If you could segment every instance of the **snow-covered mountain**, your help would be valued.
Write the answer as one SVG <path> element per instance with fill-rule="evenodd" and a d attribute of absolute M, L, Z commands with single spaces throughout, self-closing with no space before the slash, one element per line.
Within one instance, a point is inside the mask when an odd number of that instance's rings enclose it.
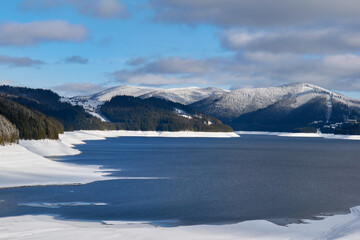
<path fill-rule="evenodd" d="M 294 129 L 296 127 L 308 127 L 314 122 L 322 123 L 322 125 L 340 122 L 345 122 L 349 119 L 353 119 L 360 120 L 360 100 L 352 99 L 312 84 L 300 83 L 295 84 L 289 84 L 277 87 L 259 88 L 247 88 L 230 91 L 212 87 L 204 88 L 193 87 L 187 88 L 162 89 L 157 88 L 130 86 L 126 85 L 110 88 L 93 95 L 61 99 L 74 105 L 80 105 L 87 111 L 93 115 L 106 120 L 101 116 L 100 107 L 105 101 L 109 101 L 112 97 L 121 95 L 139 97 L 144 99 L 153 97 L 160 98 L 192 106 L 199 111 L 216 117 L 231 125 L 235 129 L 277 129 L 280 125 L 280 130 Z"/>
<path fill-rule="evenodd" d="M 243 89 L 236 90 L 217 96 L 212 96 L 195 103 L 192 106 L 203 112 L 217 117 L 229 123 L 236 129 L 246 126 L 246 128 L 256 129 L 260 126 L 283 126 L 288 125 L 290 128 L 294 126 L 307 126 L 312 122 L 332 123 L 339 122 L 343 122 L 347 119 L 360 119 L 360 101 L 355 99 L 349 98 L 314 85 L 303 83 L 285 85 L 278 87 Z"/>
<path fill-rule="evenodd" d="M 238 89 L 221 95 L 209 97 L 193 104 L 194 107 L 212 115 L 219 116 L 223 119 L 231 120 L 247 113 L 256 111 L 267 107 L 281 100 L 288 98 L 299 98 L 297 104 L 300 105 L 313 97 L 317 94 L 321 94 L 330 95 L 331 92 L 320 87 L 309 84 L 304 84 L 289 84 L 278 87 L 258 88 L 252 88 Z"/>
<path fill-rule="evenodd" d="M 218 88 L 212 87 L 204 88 L 194 87 L 182 88 L 164 89 L 148 87 L 143 87 L 126 85 L 122 85 L 117 87 L 113 87 L 92 95 L 84 96 L 78 96 L 70 98 L 61 98 L 61 101 L 71 103 L 69 104 L 81 106 L 89 113 L 100 118 L 103 121 L 107 120 L 101 115 L 100 109 L 99 111 L 100 106 L 104 104 L 104 102 L 111 100 L 114 96 L 128 96 L 139 97 L 144 99 L 154 97 L 163 99 L 187 105 L 198 101 L 208 97 L 226 93 L 230 91 Z"/>
<path fill-rule="evenodd" d="M 161 89 L 144 94 L 139 97 L 144 98 L 148 98 L 153 97 L 160 98 L 187 105 L 201 100 L 210 96 L 214 96 L 222 94 L 229 92 L 230 91 L 214 87 L 202 88 L 195 87 L 192 87 L 188 88 L 183 88 L 165 89 Z"/>
<path fill-rule="evenodd" d="M 122 85 L 120 86 L 114 87 L 107 89 L 95 94 L 87 96 L 81 96 L 73 97 L 79 99 L 84 99 L 93 100 L 101 102 L 109 101 L 112 98 L 116 96 L 132 96 L 137 97 L 154 91 L 161 90 L 157 88 L 146 87 L 142 87 L 126 85 Z"/>
<path fill-rule="evenodd" d="M 180 88 L 166 89 L 147 87 L 143 87 L 126 85 L 122 85 L 117 87 L 113 87 L 92 95 L 86 96 L 80 96 L 74 97 L 71 99 L 82 100 L 83 103 L 85 99 L 99 102 L 103 102 L 108 101 L 112 98 L 116 96 L 131 96 L 145 98 L 155 97 L 164 99 L 183 104 L 190 104 L 208 97 L 213 95 L 222 94 L 230 91 L 218 88 L 212 87 L 202 88 L 196 87 Z"/>

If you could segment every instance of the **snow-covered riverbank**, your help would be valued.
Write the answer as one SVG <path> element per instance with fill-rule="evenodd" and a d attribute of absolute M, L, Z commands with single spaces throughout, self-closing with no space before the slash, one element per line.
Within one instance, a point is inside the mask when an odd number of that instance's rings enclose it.
<path fill-rule="evenodd" d="M 13 144 L 8 146 L 0 146 L 0 188 L 25 186 L 42 185 L 69 184 L 83 184 L 95 181 L 105 180 L 107 174 L 100 169 L 100 166 L 82 166 L 58 162 L 50 160 L 28 150 L 22 146 Z"/>
<path fill-rule="evenodd" d="M 342 135 L 334 134 L 314 133 L 299 133 L 279 132 L 275 132 L 255 131 L 237 131 L 234 133 L 236 133 L 240 135 L 267 135 L 271 136 L 288 137 L 299 137 L 318 138 L 330 139 L 345 140 L 360 140 L 360 135 Z"/>
<path fill-rule="evenodd" d="M 360 207 L 350 209 L 352 213 L 327 217 L 322 220 L 309 220 L 304 224 L 290 224 L 287 226 L 280 226 L 264 220 L 248 221 L 236 224 L 226 225 L 209 225 L 183 226 L 171 228 L 159 227 L 155 227 L 146 223 L 108 222 L 99 223 L 95 222 L 73 221 L 67 221 L 57 220 L 50 216 L 24 216 L 0 218 L 0 239 L 38 240 L 45 239 L 59 240 L 66 239 L 89 240 L 103 240 L 101 239 L 113 240 L 117 239 L 128 240 L 138 239 L 145 240 L 181 240 L 185 239 L 194 240 L 249 240 L 282 240 L 337 239 L 357 240 L 360 239 L 360 217 L 359 215 Z"/>

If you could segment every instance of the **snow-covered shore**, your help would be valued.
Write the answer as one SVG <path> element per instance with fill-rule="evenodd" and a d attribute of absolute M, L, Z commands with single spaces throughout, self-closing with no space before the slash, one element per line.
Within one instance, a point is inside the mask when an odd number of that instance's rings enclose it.
<path fill-rule="evenodd" d="M 360 135 L 342 135 L 334 134 L 314 133 L 298 133 L 280 132 L 276 132 L 256 131 L 236 131 L 235 133 L 239 134 L 240 135 L 267 135 L 271 136 L 288 137 L 296 137 L 321 138 L 328 139 L 347 140 L 360 140 Z"/>
<path fill-rule="evenodd" d="M 57 220 L 50 216 L 24 216 L 0 218 L 0 239 L 40 240 L 45 239 L 59 240 L 66 239 L 89 240 L 103 240 L 101 239 L 113 240 L 117 239 L 128 240 L 138 239 L 145 240 L 181 240 L 185 239 L 194 240 L 249 240 L 261 239 L 268 240 L 282 240 L 337 239 L 357 240 L 360 239 L 360 207 L 350 209 L 352 213 L 327 217 L 322 220 L 307 220 L 305 224 L 290 224 L 286 226 L 280 226 L 264 220 L 248 221 L 236 224 L 226 225 L 209 225 L 183 226 L 171 228 L 159 227 L 155 227 L 146 223 L 113 222 L 102 222 L 104 223 L 77 221 L 67 221 Z"/>
<path fill-rule="evenodd" d="M 30 151 L 22 146 L 13 144 L 8 146 L 0 146 L 0 188 L 41 185 L 77 184 L 83 184 L 95 181 L 106 180 L 107 173 L 101 170 L 99 166 L 82 166 L 58 162 L 48 159 Z"/>

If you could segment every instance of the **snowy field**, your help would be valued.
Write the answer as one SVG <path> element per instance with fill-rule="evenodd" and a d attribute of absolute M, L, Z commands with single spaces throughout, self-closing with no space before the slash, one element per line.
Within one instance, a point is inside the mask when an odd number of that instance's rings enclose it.
<path fill-rule="evenodd" d="M 274 240 L 291 239 L 360 239 L 360 207 L 351 208 L 351 213 L 347 214 L 326 217 L 322 220 L 304 220 L 305 224 L 290 224 L 286 226 L 280 226 L 264 220 L 250 221 L 228 225 L 214 225 L 184 226 L 172 228 L 156 227 L 146 223 L 110 222 L 97 223 L 93 222 L 58 220 L 50 216 L 23 216 L 0 218 L 0 239 L 30 239 L 34 240 L 51 239 L 75 239 L 79 240 L 118 239 L 188 239 L 205 240 L 260 239 Z M 109 137 L 133 136 L 168 137 L 240 137 L 235 133 L 205 133 L 183 132 L 174 133 L 168 132 L 104 131 L 79 131 L 75 132 L 67 132 L 61 136 L 59 141 L 50 140 L 32 141 L 20 141 L 20 145 L 0 146 L 0 188 L 9 187 L 39 185 L 66 184 L 83 184 L 95 181 L 110 179 L 107 175 L 106 169 L 101 169 L 101 166 L 82 166 L 53 161 L 43 156 L 55 156 L 81 154 L 78 150 L 73 148 L 75 144 L 83 144 L 87 140 L 100 140 Z M 334 139 L 360 140 L 359 136 L 343 136 L 327 134 L 302 134 L 258 132 L 236 132 L 240 134 L 260 134 L 293 137 L 320 137 Z"/>

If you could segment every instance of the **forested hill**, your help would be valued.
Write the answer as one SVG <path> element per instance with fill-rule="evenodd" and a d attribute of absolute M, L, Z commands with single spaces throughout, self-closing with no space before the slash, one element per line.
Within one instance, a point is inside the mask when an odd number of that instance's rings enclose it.
<path fill-rule="evenodd" d="M 0 86 L 0 96 L 24 106 L 30 110 L 35 111 L 44 115 L 55 119 L 61 123 L 65 131 L 80 130 L 96 130 L 115 129 L 115 126 L 111 124 L 102 122 L 101 120 L 90 115 L 80 106 L 73 106 L 70 104 L 61 102 L 59 95 L 49 90 L 25 88 L 21 87 Z"/>
<path fill-rule="evenodd" d="M 82 106 L 72 106 L 71 104 L 60 101 L 60 96 L 49 90 L 26 88 L 22 87 L 0 86 L 0 144 L 11 142 L 15 142 L 19 139 L 58 139 L 58 135 L 64 131 L 81 130 L 113 130 L 117 129 L 136 130 L 179 131 L 232 131 L 231 127 L 224 125 L 217 119 L 200 113 L 196 111 L 191 107 L 169 101 L 154 98 L 144 99 L 132 97 L 116 97 L 102 106 L 101 111 L 112 122 L 104 122 L 86 112 Z"/>
<path fill-rule="evenodd" d="M 19 137 L 22 139 L 43 139 L 47 138 L 52 139 L 58 139 L 58 134 L 64 131 L 63 127 L 61 123 L 52 118 L 47 117 L 43 114 L 37 111 L 34 111 L 11 100 L 0 96 L 0 114 L 5 117 L 9 121 L 19 130 Z"/>
<path fill-rule="evenodd" d="M 195 111 L 192 107 L 157 98 L 152 98 L 144 99 L 128 96 L 118 96 L 113 98 L 102 106 L 101 109 L 102 114 L 110 120 L 115 123 L 118 129 L 151 131 L 210 131 L 233 131 L 231 127 L 223 124 L 216 118 Z"/>

